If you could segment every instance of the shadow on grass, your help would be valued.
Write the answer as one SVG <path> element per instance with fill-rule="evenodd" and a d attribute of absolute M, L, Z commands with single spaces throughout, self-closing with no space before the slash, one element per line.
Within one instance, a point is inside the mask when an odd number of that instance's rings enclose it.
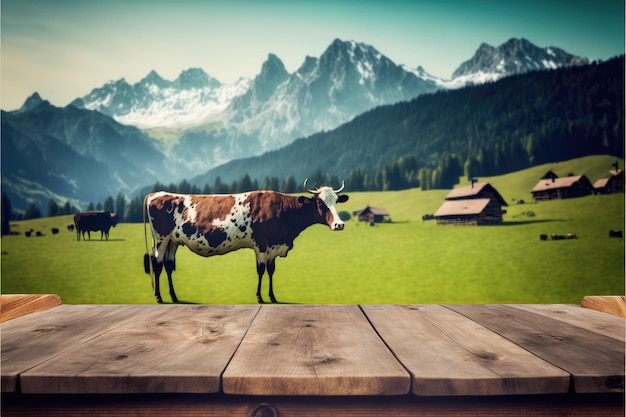
<path fill-rule="evenodd" d="M 539 219 L 535 220 L 521 220 L 509 221 L 505 221 L 499 224 L 488 225 L 491 226 L 497 227 L 504 226 L 511 226 L 531 224 L 536 224 L 556 222 L 564 222 L 567 220 L 563 219 Z"/>
<path fill-rule="evenodd" d="M 125 239 L 119 238 L 115 239 L 102 240 L 98 239 L 88 239 L 82 240 L 81 238 L 81 241 L 90 242 L 118 242 L 125 241 Z"/>

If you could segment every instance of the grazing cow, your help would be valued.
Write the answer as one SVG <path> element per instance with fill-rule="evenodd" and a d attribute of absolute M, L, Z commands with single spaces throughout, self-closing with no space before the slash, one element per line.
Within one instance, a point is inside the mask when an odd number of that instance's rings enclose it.
<path fill-rule="evenodd" d="M 623 238 L 623 234 L 622 230 L 613 229 L 609 231 L 609 238 Z"/>
<path fill-rule="evenodd" d="M 104 212 L 84 212 L 75 214 L 74 219 L 75 227 L 77 235 L 77 240 L 80 241 L 81 232 L 84 240 L 84 235 L 86 231 L 90 240 L 90 231 L 101 231 L 101 241 L 104 235 L 108 241 L 110 226 L 116 227 L 119 219 L 116 213 Z"/>
<path fill-rule="evenodd" d="M 71 232 L 74 231 L 75 227 L 76 226 L 72 223 L 69 223 L 67 226 L 67 230 Z"/>
<path fill-rule="evenodd" d="M 554 240 L 565 240 L 566 238 L 566 236 L 564 235 L 551 234 L 551 239 Z"/>
<path fill-rule="evenodd" d="M 541 234 L 540 237 L 540 241 L 547 241 L 547 234 Z"/>
<path fill-rule="evenodd" d="M 568 238 L 566 239 L 577 239 L 577 235 L 574 233 L 568 233 L 566 237 Z"/>
<path fill-rule="evenodd" d="M 52 234 L 57 234 L 59 233 L 59 229 L 57 228 L 52 228 L 51 231 Z"/>
<path fill-rule="evenodd" d="M 179 245 L 187 246 L 192 252 L 205 257 L 224 254 L 243 248 L 251 248 L 255 252 L 258 278 L 257 301 L 262 304 L 261 287 L 262 278 L 266 270 L 269 277 L 269 296 L 272 302 L 276 302 L 273 290 L 273 278 L 276 256 L 285 257 L 293 245 L 294 240 L 303 230 L 314 224 L 327 224 L 331 230 L 343 230 L 344 224 L 337 212 L 335 205 L 349 200 L 347 195 L 338 195 L 345 187 L 345 182 L 337 191 L 327 186 L 314 190 L 308 189 L 306 179 L 303 186 L 313 197 L 295 197 L 271 191 L 259 191 L 230 195 L 186 195 L 161 192 L 149 194 L 145 199 L 144 204 L 153 239 L 153 247 L 150 257 L 145 226 L 146 252 L 143 263 L 147 273 L 152 275 L 150 268 L 154 270 L 153 287 L 156 300 L 161 304 L 159 277 L 164 267 L 167 274 L 172 302 L 178 302 L 172 282 L 172 273 L 175 269 L 175 254 Z"/>

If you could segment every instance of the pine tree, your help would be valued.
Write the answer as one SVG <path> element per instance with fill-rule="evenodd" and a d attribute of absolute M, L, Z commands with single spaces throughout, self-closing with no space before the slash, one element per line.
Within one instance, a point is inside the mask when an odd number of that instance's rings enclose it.
<path fill-rule="evenodd" d="M 126 199 L 124 195 L 120 192 L 119 192 L 116 198 L 115 207 L 115 211 L 118 215 L 120 219 L 120 221 L 122 221 L 124 217 L 126 205 Z"/>
<path fill-rule="evenodd" d="M 57 216 L 59 212 L 59 207 L 57 203 L 52 199 L 50 199 L 48 205 L 48 212 L 47 217 L 50 217 Z"/>
<path fill-rule="evenodd" d="M 110 196 L 106 198 L 103 204 L 103 211 L 108 212 L 114 212 L 115 210 L 114 204 L 114 200 L 112 196 Z"/>

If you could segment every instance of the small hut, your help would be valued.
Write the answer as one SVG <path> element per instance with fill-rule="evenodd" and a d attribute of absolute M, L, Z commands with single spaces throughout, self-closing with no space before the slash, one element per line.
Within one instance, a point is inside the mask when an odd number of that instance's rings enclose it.
<path fill-rule="evenodd" d="M 540 178 L 543 179 L 554 179 L 559 178 L 558 175 L 551 170 L 550 170 Z"/>
<path fill-rule="evenodd" d="M 592 194 L 594 191 L 594 187 L 585 175 L 580 175 L 576 176 L 571 176 L 560 178 L 541 179 L 531 191 L 532 196 L 536 200 L 543 200 L 560 199 L 580 197 Z"/>
<path fill-rule="evenodd" d="M 608 178 L 603 178 L 596 181 L 593 185 L 596 193 L 601 194 L 623 193 L 625 189 L 624 184 L 624 171 L 617 169 L 609 171 L 610 175 Z"/>
<path fill-rule="evenodd" d="M 391 220 L 387 217 L 391 215 L 387 210 L 383 208 L 367 206 L 363 209 L 359 210 L 353 212 L 353 215 L 358 217 L 358 220 L 362 222 L 375 223 L 379 223 Z"/>

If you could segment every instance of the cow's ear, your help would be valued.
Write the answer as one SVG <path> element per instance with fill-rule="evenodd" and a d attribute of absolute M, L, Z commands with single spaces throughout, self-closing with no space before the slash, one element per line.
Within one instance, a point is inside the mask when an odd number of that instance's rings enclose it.
<path fill-rule="evenodd" d="M 342 203 L 348 201 L 348 195 L 341 195 L 339 196 L 338 197 L 337 203 L 338 201 L 338 203 Z"/>
<path fill-rule="evenodd" d="M 303 196 L 299 196 L 297 200 L 300 204 L 307 204 L 311 203 L 312 199 Z"/>

